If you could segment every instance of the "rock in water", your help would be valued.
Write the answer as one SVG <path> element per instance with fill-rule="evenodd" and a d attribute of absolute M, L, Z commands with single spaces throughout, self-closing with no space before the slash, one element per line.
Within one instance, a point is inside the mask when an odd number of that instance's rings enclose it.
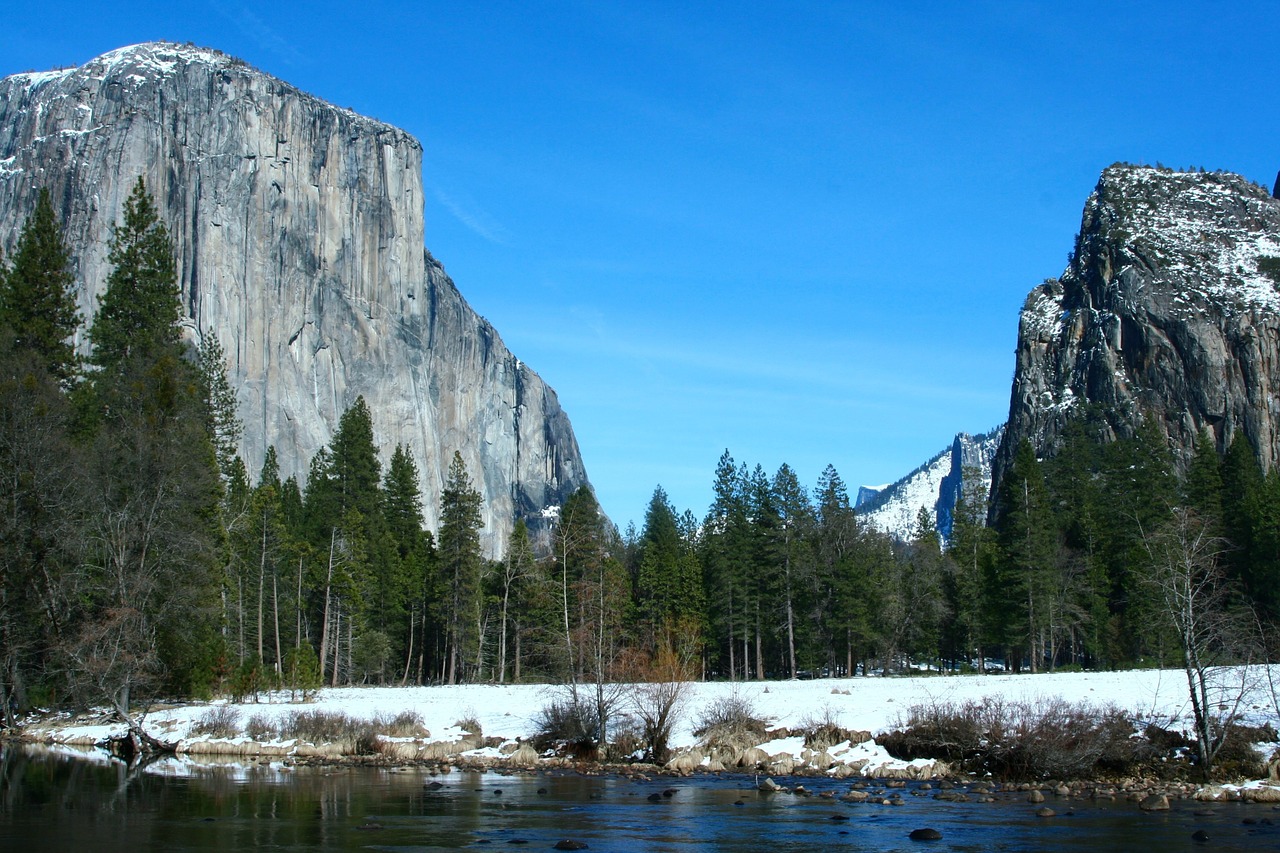
<path fill-rule="evenodd" d="M 1144 811 L 1166 811 L 1170 809 L 1170 804 L 1167 797 L 1162 794 L 1152 794 L 1139 801 L 1139 808 Z"/>
<path fill-rule="evenodd" d="M 1280 202 L 1243 177 L 1226 173 L 1176 172 L 1157 168 L 1117 165 L 1106 169 L 1085 207 L 1081 229 L 1068 266 L 1060 279 L 1049 279 L 1030 292 L 1021 314 L 1009 421 L 992 469 L 997 484 L 1023 439 L 1028 439 L 1039 456 L 1053 455 L 1068 419 L 1090 407 L 1104 415 L 1110 437 L 1132 435 L 1140 417 L 1151 417 L 1185 464 L 1196 442 L 1208 434 L 1221 451 L 1242 431 L 1267 471 L 1280 455 L 1280 410 L 1272 402 L 1280 392 Z"/>
<path fill-rule="evenodd" d="M 932 828 L 921 828 L 909 832 L 909 839 L 917 841 L 926 841 L 939 840 L 943 837 L 941 832 Z"/>
<path fill-rule="evenodd" d="M 91 319 L 108 275 L 107 241 L 133 183 L 142 175 L 174 240 L 189 335 L 215 333 L 225 350 L 245 429 L 242 451 L 250 471 L 257 472 L 268 446 L 276 445 L 283 476 L 305 477 L 312 455 L 329 442 L 342 412 L 362 394 L 373 413 L 375 436 L 385 463 L 398 442 L 409 446 L 419 467 L 428 526 L 435 530 L 438 497 L 454 451 L 460 452 L 483 499 L 485 550 L 498 556 L 516 514 L 537 519 L 587 481 L 575 437 L 552 389 L 506 349 L 496 330 L 472 310 L 438 262 L 423 247 L 422 148 L 406 132 L 322 101 L 218 51 L 154 42 L 111 52 L 74 69 L 13 75 L 0 81 L 0 248 L 10 252 L 41 187 L 49 188 L 75 259 L 81 314 Z"/>

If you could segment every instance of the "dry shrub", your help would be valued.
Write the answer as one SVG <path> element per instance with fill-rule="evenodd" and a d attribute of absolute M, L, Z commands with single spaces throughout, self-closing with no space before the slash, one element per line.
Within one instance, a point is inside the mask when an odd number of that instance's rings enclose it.
<path fill-rule="evenodd" d="M 231 738 L 239 735 L 239 712 L 236 708 L 225 705 L 211 706 L 198 720 L 194 722 L 190 730 L 190 735 L 205 735 L 221 738 Z"/>
<path fill-rule="evenodd" d="M 454 725 L 472 735 L 479 737 L 483 734 L 482 727 L 473 711 L 468 713 L 461 719 L 456 721 Z"/>
<path fill-rule="evenodd" d="M 822 751 L 852 737 L 840 724 L 837 712 L 828 703 L 819 712 L 805 715 L 798 723 L 797 730 L 804 733 L 805 746 L 816 751 Z"/>
<path fill-rule="evenodd" d="M 671 756 L 669 742 L 675 727 L 683 715 L 690 689 L 690 685 L 696 673 L 696 644 L 690 641 L 679 642 L 669 635 L 659 639 L 656 650 L 650 658 L 633 666 L 629 678 L 633 682 L 628 691 L 628 705 L 642 723 L 642 736 L 646 761 L 665 763 Z"/>
<path fill-rule="evenodd" d="M 730 694 L 716 698 L 702 710 L 695 722 L 694 734 L 707 745 L 739 750 L 752 747 L 764 741 L 770 719 L 760 714 L 751 698 L 747 696 L 735 685 Z"/>
<path fill-rule="evenodd" d="M 278 732 L 276 726 L 262 714 L 255 714 L 249 718 L 245 725 L 245 735 L 255 742 L 264 742 L 275 738 Z"/>
<path fill-rule="evenodd" d="M 622 713 L 616 716 L 613 728 L 609 750 L 610 756 L 617 759 L 623 759 L 636 755 L 637 753 L 646 754 L 648 750 L 646 723 L 634 714 Z"/>
<path fill-rule="evenodd" d="M 316 744 L 332 744 L 340 748 L 343 754 L 367 755 L 380 752 L 381 748 L 373 722 L 354 718 L 340 712 L 302 711 L 292 713 L 280 726 L 281 737 L 294 738 Z"/>
<path fill-rule="evenodd" d="M 1255 744 L 1276 742 L 1280 737 L 1270 724 L 1260 727 L 1232 724 L 1227 727 L 1223 743 L 1214 761 L 1214 774 L 1223 778 L 1239 778 L 1256 779 L 1268 777 L 1267 759 L 1255 748 Z"/>
<path fill-rule="evenodd" d="M 1077 778 L 1130 771 L 1143 757 L 1138 749 L 1132 722 L 1115 706 L 1100 707 L 1057 699 L 1036 702 L 1009 702 L 995 697 L 959 705 L 936 703 L 913 706 L 898 730 L 876 738 L 894 757 L 905 759 L 925 758 L 945 760 L 971 773 L 986 773 L 1005 779 Z"/>
<path fill-rule="evenodd" d="M 379 733 L 389 737 L 425 737 L 428 733 L 421 715 L 416 712 L 406 710 L 393 715 L 379 715 L 373 720 L 373 725 Z M 477 722 L 474 734 L 479 734 L 479 726 Z"/>
<path fill-rule="evenodd" d="M 550 749 L 568 752 L 579 758 L 594 758 L 601 739 L 598 724 L 598 718 L 591 704 L 582 697 L 568 693 L 545 704 L 534 720 L 536 732 L 531 741 L 540 753 Z"/>

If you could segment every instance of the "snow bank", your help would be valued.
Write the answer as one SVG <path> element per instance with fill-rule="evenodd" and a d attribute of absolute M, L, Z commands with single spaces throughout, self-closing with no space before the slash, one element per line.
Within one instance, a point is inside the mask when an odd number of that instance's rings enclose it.
<path fill-rule="evenodd" d="M 1056 699 L 1119 707 L 1142 725 L 1151 721 L 1167 727 L 1189 729 L 1192 720 L 1182 671 L 1144 671 L 968 676 L 868 677 L 803 681 L 691 684 L 670 743 L 676 751 L 689 751 L 698 744 L 693 731 L 703 711 L 717 700 L 733 695 L 749 700 L 773 728 L 801 729 L 817 720 L 830 720 L 846 730 L 880 733 L 900 724 L 913 704 L 956 704 L 995 696 L 1009 702 Z M 429 734 L 420 738 L 384 738 L 394 742 L 396 757 L 413 758 L 461 756 L 527 764 L 531 751 L 522 742 L 535 734 L 535 716 L 558 692 L 548 685 L 466 685 L 429 687 L 323 689 L 308 703 L 290 703 L 288 693 L 263 696 L 262 702 L 192 704 L 156 710 L 145 717 L 145 728 L 163 740 L 180 742 L 185 751 L 236 754 L 250 749 L 243 738 L 218 738 L 190 733 L 212 708 L 234 707 L 241 728 L 254 716 L 277 725 L 299 710 L 339 713 L 359 719 L 387 718 L 406 711 L 418 714 Z M 795 767 L 847 776 L 850 767 L 866 775 L 900 775 L 914 779 L 929 775 L 930 769 L 919 762 L 897 762 L 872 740 L 862 744 L 841 743 L 816 754 L 805 747 L 802 737 L 786 736 L 758 745 L 775 768 Z M 92 744 L 124 730 L 120 725 L 63 718 L 34 723 L 28 730 L 34 737 L 51 743 Z M 1246 722 L 1255 725 L 1278 722 L 1273 696 L 1263 690 L 1245 706 Z M 457 723 L 472 720 L 479 723 L 484 737 L 501 739 L 502 747 L 480 743 Z M 286 740 L 268 751 L 273 757 L 302 753 L 305 746 Z M 712 766 L 713 757 L 699 753 L 687 768 Z M 1280 666 L 1272 671 L 1280 682 Z"/>

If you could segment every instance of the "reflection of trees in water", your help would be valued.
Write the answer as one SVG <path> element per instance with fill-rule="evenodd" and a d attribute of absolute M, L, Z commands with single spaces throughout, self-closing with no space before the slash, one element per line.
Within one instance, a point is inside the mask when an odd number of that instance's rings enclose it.
<path fill-rule="evenodd" d="M 129 765 L 96 752 L 80 757 L 61 749 L 25 746 L 0 748 L 0 839 L 21 839 L 24 828 L 41 849 L 79 850 L 204 848 L 235 851 L 265 846 L 303 849 L 361 847 L 373 840 L 360 829 L 375 822 L 383 826 L 376 843 L 386 843 L 397 830 L 412 832 L 421 844 L 428 817 L 433 844 L 469 844 L 490 809 L 503 804 L 474 795 L 484 780 L 477 774 L 459 774 L 440 792 L 426 791 L 424 771 L 358 767 L 296 767 L 287 769 L 215 759 L 194 764 L 168 756 Z"/>

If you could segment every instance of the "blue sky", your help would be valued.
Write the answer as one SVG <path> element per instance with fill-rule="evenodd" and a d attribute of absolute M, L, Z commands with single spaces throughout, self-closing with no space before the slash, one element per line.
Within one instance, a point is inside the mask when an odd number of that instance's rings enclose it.
<path fill-rule="evenodd" d="M 0 74 L 73 65 L 122 45 L 161 38 L 219 48 L 327 100 L 406 128 L 424 144 L 426 242 L 474 307 L 493 322 L 511 350 L 552 384 L 570 415 L 601 504 L 619 526 L 640 521 L 655 486 L 662 484 L 678 509 L 705 513 L 720 453 L 773 470 L 786 461 L 809 486 L 831 462 L 851 487 L 895 480 L 947 444 L 955 433 L 996 427 L 1007 415 L 1018 311 L 1029 288 L 1061 271 L 1099 171 L 1116 161 L 1228 169 L 1270 186 L 1280 166 L 1276 89 L 1280 16 L 1269 4 L 1088 3 L 407 3 L 24 3 L 6 10 L 0 30 Z"/>

